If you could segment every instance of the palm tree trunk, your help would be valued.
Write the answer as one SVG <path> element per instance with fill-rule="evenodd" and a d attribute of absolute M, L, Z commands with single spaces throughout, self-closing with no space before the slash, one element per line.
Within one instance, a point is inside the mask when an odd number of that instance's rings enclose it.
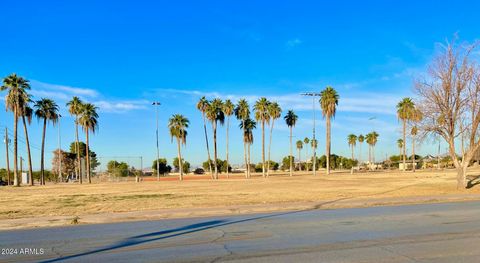
<path fill-rule="evenodd" d="M 204 131 L 206 144 L 208 160 L 209 170 L 210 174 L 214 179 L 212 171 L 211 159 L 209 149 L 208 137 L 207 132 L 206 121 L 205 117 L 205 113 L 202 112 L 204 127 Z"/>
<path fill-rule="evenodd" d="M 298 164 L 299 170 L 300 171 L 302 171 L 301 162 L 301 151 L 299 147 L 298 149 L 298 162 L 299 166 Z"/>
<path fill-rule="evenodd" d="M 407 170 L 406 169 L 406 120 L 403 120 L 403 143 L 404 141 L 403 146 L 403 171 Z"/>
<path fill-rule="evenodd" d="M 246 173 L 245 176 L 247 178 L 249 178 L 249 170 L 247 158 L 247 143 L 244 138 L 243 140 L 244 144 L 244 157 Z M 242 120 L 243 134 L 244 137 L 245 135 L 245 120 Z"/>
<path fill-rule="evenodd" d="M 269 177 L 270 168 L 271 158 L 271 151 L 272 137 L 274 124 L 274 120 L 272 118 L 272 123 L 270 129 L 269 145 L 268 148 L 268 156 L 267 173 L 267 177 Z"/>
<path fill-rule="evenodd" d="M 88 182 L 90 185 L 91 181 L 91 175 L 90 164 L 89 147 L 89 133 L 87 129 L 86 132 L 86 160 L 87 176 Z"/>
<path fill-rule="evenodd" d="M 292 129 L 293 129 L 291 125 L 290 127 L 290 157 L 289 155 L 290 163 L 290 176 L 293 176 L 293 155 L 292 138 L 293 133 Z"/>
<path fill-rule="evenodd" d="M 44 164 L 44 157 L 45 143 L 45 139 L 47 122 L 46 118 L 44 118 L 43 129 L 42 138 L 41 155 L 41 185 L 45 185 Z"/>
<path fill-rule="evenodd" d="M 214 163 L 215 179 L 218 179 L 218 175 L 217 158 L 217 145 L 216 128 L 216 121 L 213 121 L 212 123 L 213 131 L 214 149 Z"/>
<path fill-rule="evenodd" d="M 83 180 L 81 171 L 81 161 L 79 144 L 78 125 L 78 115 L 76 115 L 75 126 L 76 131 L 75 132 L 75 144 L 77 159 L 77 179 L 78 177 L 81 185 L 83 182 Z"/>
<path fill-rule="evenodd" d="M 34 185 L 33 178 L 32 163 L 31 158 L 31 154 L 29 140 L 28 132 L 26 123 L 25 116 L 22 116 L 22 120 L 24 128 L 24 130 L 26 141 L 27 153 L 28 157 L 29 173 L 29 177 L 30 185 L 32 186 Z"/>
<path fill-rule="evenodd" d="M 229 177 L 229 125 L 230 117 L 227 117 L 226 137 L 226 173 L 228 179 Z"/>
<path fill-rule="evenodd" d="M 266 176 L 265 165 L 265 121 L 262 121 L 262 177 L 264 177 Z"/>
<path fill-rule="evenodd" d="M 330 116 L 326 116 L 326 130 L 327 128 L 326 135 L 326 174 L 329 175 L 330 173 L 330 152 L 331 146 L 330 137 L 330 133 L 331 125 Z"/>
<path fill-rule="evenodd" d="M 416 167 L 414 166 L 416 166 L 415 161 L 415 139 L 412 135 L 412 172 L 415 172 Z"/>
<path fill-rule="evenodd" d="M 352 154 L 351 157 L 352 155 L 352 160 L 354 160 L 354 148 L 352 143 L 351 148 Z"/>
<path fill-rule="evenodd" d="M 17 134 L 18 120 L 18 113 L 17 106 L 15 106 L 14 115 L 14 186 L 19 186 L 20 184 L 19 176 L 18 171 L 18 138 Z"/>
<path fill-rule="evenodd" d="M 370 144 L 368 144 L 368 164 L 371 165 L 372 163 L 372 145 Z"/>
<path fill-rule="evenodd" d="M 181 145 L 180 140 L 181 139 L 177 138 L 177 147 L 178 153 L 179 169 L 179 180 L 182 181 L 183 179 L 183 167 L 182 162 L 181 149 Z"/>
<path fill-rule="evenodd" d="M 361 163 L 362 159 L 362 144 L 364 143 L 360 143 L 359 146 L 359 165 Z"/>

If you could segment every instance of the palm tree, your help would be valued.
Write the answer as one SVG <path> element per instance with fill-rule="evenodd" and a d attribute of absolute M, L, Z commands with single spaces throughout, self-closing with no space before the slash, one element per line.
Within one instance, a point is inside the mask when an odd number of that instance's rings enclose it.
<path fill-rule="evenodd" d="M 247 118 L 244 122 L 240 123 L 240 128 L 244 129 L 244 133 L 243 137 L 244 143 L 248 145 L 248 159 L 247 163 L 248 177 L 246 178 L 250 178 L 250 173 L 251 161 L 250 163 L 251 158 L 250 147 L 253 143 L 254 142 L 253 131 L 256 127 L 256 123 L 253 119 Z"/>
<path fill-rule="evenodd" d="M 352 160 L 356 159 L 354 157 L 354 148 L 356 145 L 357 140 L 357 136 L 353 134 L 349 134 L 347 138 L 349 146 L 351 147 L 351 154 Z"/>
<path fill-rule="evenodd" d="M 235 109 L 235 115 L 237 119 L 241 121 L 240 128 L 243 129 L 243 132 L 245 138 L 246 130 L 245 120 L 249 119 L 250 111 L 248 102 L 244 99 L 240 99 L 237 104 L 236 108 Z M 247 143 L 245 139 L 246 138 L 243 139 L 244 145 L 244 157 L 246 172 L 245 176 L 249 179 L 250 171 L 248 164 L 247 157 Z"/>
<path fill-rule="evenodd" d="M 22 104 L 28 101 L 28 96 L 27 92 L 30 88 L 29 81 L 13 73 L 3 79 L 3 84 L 0 88 L 1 91 L 9 90 L 6 99 L 6 109 L 13 112 L 14 116 L 14 186 L 20 186 L 20 180 L 18 170 L 18 130 L 17 132 L 18 124 L 18 119 L 21 113 Z"/>
<path fill-rule="evenodd" d="M 301 164 L 301 151 L 303 148 L 303 142 L 302 140 L 298 140 L 296 143 L 296 145 L 298 152 L 299 169 L 299 171 L 302 171 Z"/>
<path fill-rule="evenodd" d="M 212 100 L 206 110 L 206 115 L 207 119 L 211 121 L 212 128 L 213 132 L 214 152 L 214 179 L 218 179 L 217 156 L 217 125 L 218 121 L 223 126 L 225 117 L 223 111 L 223 104 L 222 100 L 217 98 L 217 99 Z"/>
<path fill-rule="evenodd" d="M 189 121 L 187 118 L 180 114 L 174 114 L 169 120 L 169 121 L 168 125 L 172 141 L 173 141 L 174 136 L 175 137 L 177 141 L 177 145 L 179 165 L 179 170 L 180 174 L 179 176 L 179 180 L 183 180 L 183 170 L 181 150 L 181 144 L 185 145 L 186 143 L 187 132 L 186 128 L 187 129 L 189 125 Z"/>
<path fill-rule="evenodd" d="M 77 177 L 80 181 L 80 184 L 82 184 L 81 166 L 79 142 L 78 128 L 79 124 L 79 117 L 81 113 L 83 107 L 83 103 L 78 97 L 74 96 L 66 105 L 68 107 L 69 113 L 73 116 L 75 116 L 75 148 L 77 160 L 77 170 L 76 168 Z"/>
<path fill-rule="evenodd" d="M 264 97 L 263 97 L 256 101 L 256 102 L 254 106 L 255 116 L 256 121 L 260 122 L 261 123 L 262 133 L 262 177 L 266 177 L 265 146 L 265 124 L 270 122 L 269 109 L 270 102 Z"/>
<path fill-rule="evenodd" d="M 372 133 L 371 131 L 371 137 L 372 153 L 372 160 L 374 164 L 375 162 L 375 148 L 376 144 L 378 141 L 379 134 L 377 132 L 373 131 Z"/>
<path fill-rule="evenodd" d="M 422 112 L 419 109 L 415 108 L 412 115 L 411 119 L 413 126 L 410 133 L 412 138 L 412 172 L 415 172 L 416 166 L 415 161 L 416 163 L 415 156 L 415 143 L 416 137 L 418 133 L 418 129 L 416 125 L 419 121 L 420 122 L 423 118 Z"/>
<path fill-rule="evenodd" d="M 365 138 L 361 133 L 358 137 L 359 147 L 360 147 L 359 152 L 359 159 L 361 163 L 362 160 L 362 145 L 365 139 Z"/>
<path fill-rule="evenodd" d="M 227 175 L 227 178 L 229 178 L 229 135 L 230 117 L 234 112 L 234 104 L 230 101 L 232 100 L 227 99 L 223 105 L 223 113 L 227 118 L 226 138 L 226 159 L 227 167 L 226 171 Z"/>
<path fill-rule="evenodd" d="M 41 100 L 37 101 L 34 106 L 36 109 L 35 114 L 38 119 L 43 119 L 43 131 L 42 135 L 41 158 L 41 184 L 45 186 L 44 165 L 44 161 L 45 139 L 47 123 L 49 120 L 54 126 L 59 119 L 58 110 L 58 105 L 54 101 L 50 99 L 42 98 Z"/>
<path fill-rule="evenodd" d="M 402 156 L 402 152 L 404 145 L 404 143 L 403 138 L 402 140 L 401 138 L 397 140 L 397 145 L 399 149 L 399 157 L 401 160 Z"/>
<path fill-rule="evenodd" d="M 369 152 L 368 156 L 368 160 L 369 166 L 372 162 L 372 156 L 371 151 L 373 143 L 373 133 L 368 133 L 365 137 L 366 143 L 369 145 L 368 154 Z"/>
<path fill-rule="evenodd" d="M 298 117 L 294 112 L 293 110 L 289 110 L 285 116 L 284 115 L 284 119 L 287 125 L 290 129 L 290 172 L 290 176 L 293 176 L 293 145 L 292 139 L 293 133 L 293 127 L 295 126 L 298 119 Z"/>
<path fill-rule="evenodd" d="M 271 120 L 270 131 L 269 143 L 268 152 L 268 156 L 267 173 L 267 177 L 269 176 L 271 159 L 271 151 L 272 137 L 274 125 L 275 120 L 281 117 L 281 113 L 282 111 L 278 103 L 277 102 L 273 102 L 269 104 L 268 109 L 268 114 Z"/>
<path fill-rule="evenodd" d="M 326 174 L 328 175 L 330 172 L 330 166 L 331 134 L 331 118 L 334 118 L 336 113 L 336 107 L 338 104 L 339 96 L 335 89 L 329 86 L 321 92 L 320 99 L 320 105 L 322 110 L 322 114 L 326 121 Z"/>
<path fill-rule="evenodd" d="M 412 117 L 412 115 L 415 109 L 415 105 L 412 99 L 407 97 L 401 100 L 397 105 L 397 113 L 398 119 L 402 121 L 403 127 L 403 141 L 406 142 L 406 129 L 407 121 L 409 121 Z M 403 171 L 405 171 L 406 165 L 406 152 L 405 145 L 404 143 L 403 152 Z"/>
<path fill-rule="evenodd" d="M 204 131 L 206 144 L 208 160 L 209 170 L 211 176 L 213 177 L 212 169 L 211 160 L 209 148 L 208 137 L 206 125 L 206 111 L 209 105 L 209 103 L 207 99 L 206 99 L 204 95 L 199 101 L 196 106 L 198 110 L 202 113 L 202 115 L 204 126 Z"/>
<path fill-rule="evenodd" d="M 27 152 L 28 157 L 29 181 L 31 186 L 35 185 L 34 184 L 33 179 L 33 174 L 32 163 L 30 145 L 28 132 L 27 125 L 27 120 L 29 125 L 30 125 L 32 120 L 33 114 L 33 109 L 28 105 L 31 101 L 29 97 L 27 102 L 23 103 L 21 110 L 22 122 L 23 122 L 25 137 Z"/>
<path fill-rule="evenodd" d="M 307 137 L 305 137 L 303 141 L 305 145 L 306 151 L 306 171 L 310 170 L 309 169 L 308 160 L 307 162 L 308 158 L 308 148 L 310 141 L 311 140 Z"/>
<path fill-rule="evenodd" d="M 79 124 L 82 126 L 84 131 L 86 135 L 86 163 L 87 175 L 88 183 L 91 183 L 91 166 L 89 144 L 89 131 L 92 131 L 94 134 L 98 128 L 98 120 L 99 116 L 97 112 L 98 108 L 94 105 L 90 103 L 85 103 L 82 108 L 79 120 Z"/>

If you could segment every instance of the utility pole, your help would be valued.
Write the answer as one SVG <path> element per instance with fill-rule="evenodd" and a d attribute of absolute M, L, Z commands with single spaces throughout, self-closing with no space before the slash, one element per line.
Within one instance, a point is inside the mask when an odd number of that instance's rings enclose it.
<path fill-rule="evenodd" d="M 159 138 L 158 129 L 159 125 L 158 120 L 158 106 L 162 105 L 161 104 L 161 103 L 157 101 L 158 102 L 153 102 L 152 105 L 154 105 L 156 110 L 156 145 L 157 157 L 156 161 L 157 175 L 157 181 L 160 181 L 159 164 Z"/>
<path fill-rule="evenodd" d="M 322 95 L 320 93 L 310 92 L 306 92 L 301 94 L 303 96 L 311 96 L 312 98 L 313 117 L 313 141 L 315 141 L 316 143 L 315 134 L 316 119 L 315 106 L 315 97 Z M 316 176 L 316 147 L 313 147 L 313 175 Z"/>
<path fill-rule="evenodd" d="M 7 184 L 10 185 L 10 174 L 9 157 L 9 146 L 8 129 L 6 126 L 5 131 L 5 142 L 4 140 L 6 147 L 6 157 L 7 175 Z"/>

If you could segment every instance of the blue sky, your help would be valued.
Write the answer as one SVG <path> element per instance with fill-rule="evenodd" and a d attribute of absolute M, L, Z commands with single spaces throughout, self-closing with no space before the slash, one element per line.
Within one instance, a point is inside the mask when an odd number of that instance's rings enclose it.
<path fill-rule="evenodd" d="M 395 104 L 402 96 L 412 96 L 412 78 L 424 72 L 438 45 L 457 33 L 463 41 L 471 41 L 478 38 L 480 31 L 478 20 L 479 3 L 472 1 L 450 4 L 434 1 L 343 1 L 212 1 L 201 3 L 197 1 L 74 1 L 9 1 L 1 3 L 0 77 L 15 72 L 32 81 L 32 93 L 36 99 L 44 97 L 55 99 L 61 107 L 64 117 L 61 122 L 63 148 L 73 140 L 73 120 L 66 111 L 65 102 L 75 94 L 100 107 L 100 130 L 91 138 L 92 148 L 105 164 L 112 156 L 143 156 L 145 165 L 150 165 L 155 155 L 155 113 L 150 101 L 160 100 L 160 155 L 171 160 L 176 154 L 176 145 L 171 143 L 165 123 L 173 113 L 182 113 L 191 120 L 187 147 L 183 149 L 186 160 L 199 165 L 205 158 L 201 116 L 194 106 L 200 96 L 237 99 L 244 97 L 252 101 L 261 96 L 278 101 L 284 111 L 293 108 L 301 118 L 294 132 L 295 140 L 311 135 L 312 122 L 311 101 L 298 95 L 305 91 L 319 91 L 329 84 L 341 94 L 338 112 L 333 125 L 333 153 L 349 155 L 346 137 L 349 133 L 364 134 L 374 129 L 380 134 L 376 154 L 378 159 L 398 152 L 395 141 L 401 135 L 395 113 Z M 288 153 L 288 130 L 282 119 L 275 125 L 272 158 L 278 161 Z M 242 163 L 243 149 L 237 120 L 231 119 L 231 154 L 233 163 Z M 41 127 L 35 119 L 30 127 L 33 149 L 34 166 L 38 167 Z M 57 146 L 57 127 L 49 126 L 47 130 L 47 158 Z M 319 113 L 317 124 L 320 154 L 324 153 L 324 123 Z M 260 130 L 256 130 L 252 156 L 256 163 L 260 159 Z M 12 114 L 0 110 L 0 126 L 13 128 Z M 219 130 L 219 158 L 225 157 L 225 128 Z M 421 154 L 434 153 L 431 142 L 426 142 L 418 148 Z M 0 150 L 1 166 L 4 166 L 5 152 Z M 20 153 L 25 156 L 24 144 L 19 143 Z M 363 157 L 368 156 L 364 146 Z"/>

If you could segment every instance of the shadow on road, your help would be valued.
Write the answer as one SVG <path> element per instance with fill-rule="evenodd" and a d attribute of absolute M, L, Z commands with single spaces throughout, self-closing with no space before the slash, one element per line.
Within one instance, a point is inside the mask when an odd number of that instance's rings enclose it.
<path fill-rule="evenodd" d="M 480 184 L 480 175 L 474 175 L 476 176 L 471 176 L 468 178 L 472 178 L 468 181 L 466 189 L 467 188 L 468 189 L 472 188 L 477 185 Z"/>
<path fill-rule="evenodd" d="M 176 228 L 155 232 L 135 236 L 127 238 L 117 243 L 101 248 L 67 256 L 63 256 L 53 259 L 46 260 L 40 262 L 54 262 L 66 260 L 113 250 L 137 245 L 160 240 L 171 238 L 215 228 L 223 226 L 237 224 L 262 219 L 286 215 L 306 212 L 318 209 L 325 205 L 352 198 L 350 197 L 346 197 L 318 204 L 313 207 L 308 209 L 288 212 L 271 214 L 230 221 L 226 219 L 220 220 L 215 220 L 207 221 Z"/>

